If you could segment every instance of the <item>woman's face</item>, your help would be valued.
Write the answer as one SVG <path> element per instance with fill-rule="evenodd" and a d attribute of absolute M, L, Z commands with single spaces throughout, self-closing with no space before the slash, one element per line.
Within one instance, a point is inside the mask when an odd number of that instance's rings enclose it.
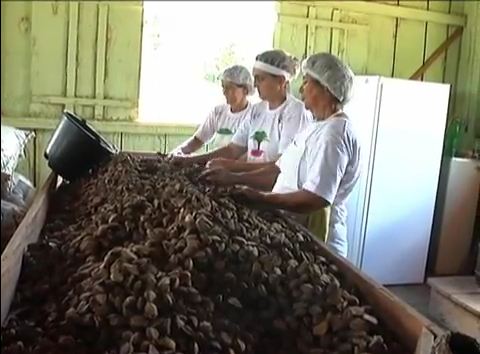
<path fill-rule="evenodd" d="M 253 70 L 254 84 L 258 91 L 259 97 L 263 100 L 269 101 L 270 99 L 278 97 L 284 88 L 286 82 L 284 76 L 276 76 L 255 68 Z"/>
<path fill-rule="evenodd" d="M 312 78 L 308 75 L 304 75 L 302 84 L 300 88 L 300 92 L 304 103 L 306 108 L 312 111 L 316 108 L 323 108 L 331 104 L 332 100 L 332 96 L 327 89 L 316 80 Z"/>
<path fill-rule="evenodd" d="M 231 105 L 229 106 L 234 106 L 239 104 L 244 101 L 247 95 L 247 89 L 241 86 L 240 86 L 228 81 L 222 81 L 222 85 L 223 93 L 226 99 L 227 104 Z"/>

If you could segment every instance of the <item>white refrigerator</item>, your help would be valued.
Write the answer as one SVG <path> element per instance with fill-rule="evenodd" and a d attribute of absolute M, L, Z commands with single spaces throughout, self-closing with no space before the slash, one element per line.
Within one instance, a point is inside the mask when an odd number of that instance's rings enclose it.
<path fill-rule="evenodd" d="M 423 82 L 372 76 L 360 76 L 355 78 L 353 98 L 344 109 L 354 123 L 360 138 L 363 157 L 363 169 L 358 182 L 348 201 L 348 218 L 347 222 L 349 246 L 348 257 L 350 261 L 379 283 L 386 285 L 423 283 L 424 279 L 439 177 L 448 108 L 450 87 L 446 84 Z"/>

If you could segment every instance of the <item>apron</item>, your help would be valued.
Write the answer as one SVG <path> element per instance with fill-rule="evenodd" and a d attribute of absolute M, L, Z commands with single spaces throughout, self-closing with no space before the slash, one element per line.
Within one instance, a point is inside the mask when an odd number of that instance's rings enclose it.
<path fill-rule="evenodd" d="M 212 140 L 212 141 L 211 145 L 214 150 L 217 149 L 221 148 L 229 144 L 231 141 L 234 135 L 232 131 L 228 129 L 219 129 L 215 134 Z"/>
<path fill-rule="evenodd" d="M 298 191 L 300 189 L 299 184 L 299 178 L 300 162 L 304 154 L 306 146 L 306 142 L 313 132 L 313 130 L 306 135 L 305 139 L 299 140 L 294 140 L 282 156 L 282 165 L 288 166 L 288 168 L 281 172 L 275 185 L 272 192 L 277 193 L 286 193 Z M 328 237 L 329 222 L 330 214 L 330 207 L 325 207 L 307 215 L 304 214 L 290 213 L 293 218 L 306 227 L 321 241 L 326 242 Z"/>

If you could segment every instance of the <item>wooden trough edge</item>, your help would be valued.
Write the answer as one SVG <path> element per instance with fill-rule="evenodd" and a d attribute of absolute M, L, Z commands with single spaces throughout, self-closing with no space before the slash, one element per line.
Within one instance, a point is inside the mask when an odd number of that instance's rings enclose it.
<path fill-rule="evenodd" d="M 334 254 L 322 243 L 318 240 L 322 255 L 337 266 L 342 273 L 355 285 L 366 300 L 375 310 L 377 314 L 411 354 L 447 354 L 446 341 L 447 333 L 439 327 L 419 313 L 388 290 L 363 273 L 347 260 Z M 1 321 L 2 327 L 9 312 L 21 271 L 23 255 L 28 245 L 37 241 L 45 222 L 48 210 L 50 197 L 57 185 L 57 176 L 52 172 L 40 189 L 38 189 L 31 205 L 1 256 Z M 316 239 L 307 229 L 303 228 L 312 238 Z"/>
<path fill-rule="evenodd" d="M 14 295 L 21 270 L 23 255 L 28 245 L 29 244 L 37 241 L 46 219 L 50 194 L 56 185 L 57 177 L 53 172 L 47 179 L 40 189 L 37 190 L 32 202 L 25 215 L 12 237 L 7 244 L 1 256 L 1 320 L 2 326 L 7 315 Z"/>

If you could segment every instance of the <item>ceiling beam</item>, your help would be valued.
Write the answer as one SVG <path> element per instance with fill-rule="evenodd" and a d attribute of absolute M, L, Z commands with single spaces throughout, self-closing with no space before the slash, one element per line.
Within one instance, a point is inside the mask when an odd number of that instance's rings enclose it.
<path fill-rule="evenodd" d="M 404 19 L 414 20 L 447 25 L 452 25 L 464 27 L 466 23 L 466 15 L 448 14 L 440 12 L 387 4 L 370 1 L 290 1 L 290 3 L 306 6 L 326 7 L 369 14 L 393 17 Z"/>

